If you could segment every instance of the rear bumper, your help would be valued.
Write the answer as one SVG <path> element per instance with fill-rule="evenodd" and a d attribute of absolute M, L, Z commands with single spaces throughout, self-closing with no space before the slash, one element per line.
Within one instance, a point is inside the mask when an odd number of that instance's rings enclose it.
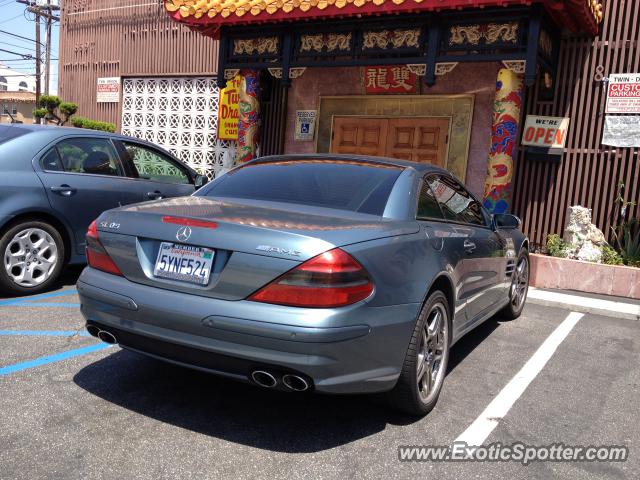
<path fill-rule="evenodd" d="M 397 381 L 420 305 L 410 304 L 370 308 L 365 302 L 339 309 L 308 309 L 284 307 L 245 301 L 228 301 L 170 291 L 134 283 L 122 278 L 86 267 L 77 284 L 83 314 L 87 321 L 114 333 L 123 347 L 176 363 L 247 381 L 253 369 L 270 369 L 277 373 L 299 373 L 311 379 L 316 391 L 330 393 L 364 393 L 390 390 Z"/>

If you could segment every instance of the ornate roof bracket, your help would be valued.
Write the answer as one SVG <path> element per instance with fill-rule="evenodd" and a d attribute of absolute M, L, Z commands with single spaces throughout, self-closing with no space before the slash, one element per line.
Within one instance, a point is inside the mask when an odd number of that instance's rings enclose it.
<path fill-rule="evenodd" d="M 245 69 L 267 70 L 286 87 L 292 79 L 300 77 L 306 68 L 369 66 L 406 64 L 424 79 L 425 84 L 433 85 L 438 77 L 448 73 L 460 62 L 503 62 L 515 71 L 523 68 L 527 86 L 535 83 L 539 69 L 554 76 L 560 35 L 540 5 L 535 5 L 489 10 L 467 10 L 455 13 L 441 12 L 349 20 L 341 19 L 319 22 L 273 24 L 267 31 L 263 26 L 249 25 L 235 25 L 222 27 L 219 50 L 218 71 L 227 73 Z M 224 87 L 226 74 L 218 76 L 218 84 Z"/>

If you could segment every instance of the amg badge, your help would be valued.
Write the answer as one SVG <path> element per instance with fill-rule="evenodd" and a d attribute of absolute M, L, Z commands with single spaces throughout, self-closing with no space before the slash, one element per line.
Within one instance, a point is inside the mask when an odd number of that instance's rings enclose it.
<path fill-rule="evenodd" d="M 255 249 L 261 251 L 277 253 L 282 254 L 294 256 L 299 256 L 301 252 L 291 249 L 289 249 L 276 247 L 265 245 L 260 245 Z"/>

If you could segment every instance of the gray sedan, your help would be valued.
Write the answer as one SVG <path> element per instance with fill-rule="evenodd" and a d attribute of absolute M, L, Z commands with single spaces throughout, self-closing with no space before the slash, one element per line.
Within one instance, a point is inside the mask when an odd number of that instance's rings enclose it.
<path fill-rule="evenodd" d="M 170 154 L 147 142 L 113 134 L 81 129 L 16 124 L 0 126 L 0 250 L 3 260 L 0 270 L 0 286 L 11 293 L 36 293 L 45 289 L 59 276 L 65 263 L 85 263 L 85 234 L 89 225 L 102 211 L 123 205 L 159 198 L 189 195 L 206 180 Z"/>
<path fill-rule="evenodd" d="M 511 318 L 519 316 L 525 303 L 529 273 L 528 240 L 518 229 L 520 220 L 510 215 L 489 215 L 461 183 L 446 171 L 427 165 L 388 159 L 327 155 L 265 157 L 236 168 L 189 197 L 143 203 L 104 212 L 89 228 L 87 238 L 88 265 L 77 283 L 88 332 L 102 340 L 161 359 L 259 385 L 292 392 L 357 393 L 384 392 L 394 406 L 412 414 L 423 415 L 434 407 L 444 380 L 451 344 L 495 313 Z"/>

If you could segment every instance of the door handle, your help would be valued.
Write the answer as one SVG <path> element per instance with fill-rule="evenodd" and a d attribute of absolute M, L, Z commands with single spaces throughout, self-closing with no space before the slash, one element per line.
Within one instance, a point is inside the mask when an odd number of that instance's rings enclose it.
<path fill-rule="evenodd" d="M 473 252 L 476 248 L 476 244 L 473 242 L 469 240 L 465 240 L 463 244 L 463 246 L 466 252 L 469 253 L 473 253 Z"/>
<path fill-rule="evenodd" d="M 59 194 L 63 196 L 67 196 L 67 197 L 71 196 L 77 192 L 77 189 L 69 186 L 70 185 L 64 184 L 63 185 L 50 187 L 50 190 L 55 193 Z"/>
<path fill-rule="evenodd" d="M 155 190 L 157 191 L 147 192 L 146 196 L 150 199 L 162 199 L 163 197 L 162 192 Z"/>

